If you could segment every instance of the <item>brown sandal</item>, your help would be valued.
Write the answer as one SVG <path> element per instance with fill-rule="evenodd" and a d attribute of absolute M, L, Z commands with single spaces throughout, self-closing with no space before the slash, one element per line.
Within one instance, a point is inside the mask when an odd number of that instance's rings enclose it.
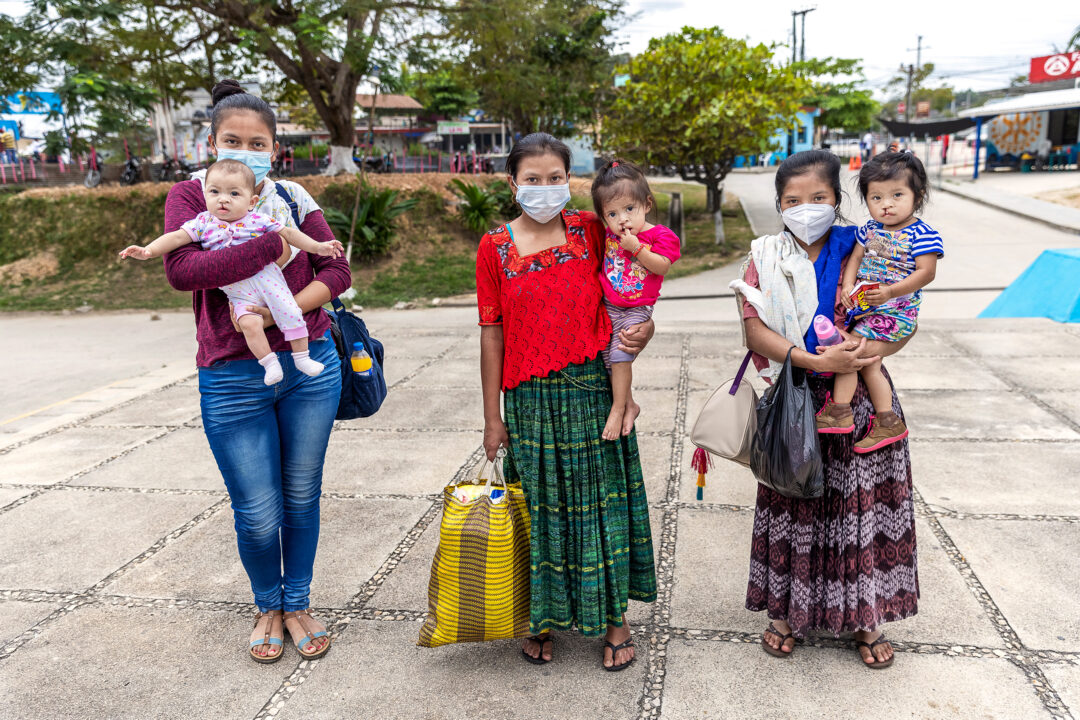
<path fill-rule="evenodd" d="M 855 641 L 856 649 L 860 657 L 861 663 L 867 668 L 876 670 L 885 669 L 891 666 L 895 659 L 895 649 L 893 649 L 894 655 L 887 660 L 881 661 L 874 655 L 873 650 L 876 646 L 887 643 L 892 647 L 890 642 L 886 638 L 884 633 L 882 632 L 877 639 L 870 643 L 863 641 Z M 863 658 L 860 649 L 866 647 L 870 653 L 870 657 L 874 659 L 874 663 L 867 663 L 865 658 Z"/>
<path fill-rule="evenodd" d="M 786 658 L 790 657 L 794 650 L 794 645 L 791 652 L 784 652 L 782 648 L 786 641 L 794 637 L 792 633 L 781 633 L 771 621 L 763 634 L 761 644 L 765 652 L 772 656 L 780 658 Z M 774 649 L 765 639 L 764 634 L 771 634 L 775 635 L 781 639 L 780 647 Z"/>
<path fill-rule="evenodd" d="M 249 654 L 254 661 L 263 664 L 269 664 L 279 661 L 283 654 L 282 610 L 273 610 L 267 613 L 257 612 L 255 616 L 255 628 L 266 617 L 270 618 L 262 639 L 251 641 L 249 647 Z M 277 648 L 276 652 L 263 656 L 256 654 L 256 648 L 266 645 Z"/>
<path fill-rule="evenodd" d="M 306 634 L 299 638 L 290 631 L 290 635 L 300 654 L 304 659 L 309 660 L 321 658 L 330 649 L 330 639 L 328 634 L 324 629 L 313 633 L 303 619 L 314 622 L 309 609 L 284 613 L 284 620 L 296 619 Z M 324 647 L 313 652 L 304 652 L 303 647 L 309 644 L 313 644 L 313 641 L 321 637 L 326 637 L 328 642 Z"/>

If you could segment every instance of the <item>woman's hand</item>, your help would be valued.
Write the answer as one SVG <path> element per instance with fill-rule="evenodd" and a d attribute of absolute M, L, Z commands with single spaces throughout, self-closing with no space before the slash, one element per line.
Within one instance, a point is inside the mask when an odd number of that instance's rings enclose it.
<path fill-rule="evenodd" d="M 271 327 L 276 324 L 268 307 L 249 305 L 245 308 L 250 312 L 262 316 L 264 329 Z M 230 302 L 230 318 L 235 331 L 242 332 L 238 324 L 235 309 Z"/>
<path fill-rule="evenodd" d="M 619 340 L 620 342 L 619 349 L 632 355 L 637 355 L 643 350 L 651 340 L 655 331 L 655 325 L 651 318 L 647 321 L 630 327 L 619 332 Z"/>
<path fill-rule="evenodd" d="M 491 420 L 485 421 L 484 438 L 483 443 L 488 461 L 494 461 L 499 447 L 509 447 L 509 439 L 507 430 L 504 422 L 501 418 L 497 420 Z"/>
<path fill-rule="evenodd" d="M 859 357 L 866 345 L 866 338 L 862 338 L 857 342 L 849 340 L 823 349 L 819 345 L 816 367 L 810 368 L 819 372 L 850 373 L 856 372 L 880 359 L 879 356 Z"/>

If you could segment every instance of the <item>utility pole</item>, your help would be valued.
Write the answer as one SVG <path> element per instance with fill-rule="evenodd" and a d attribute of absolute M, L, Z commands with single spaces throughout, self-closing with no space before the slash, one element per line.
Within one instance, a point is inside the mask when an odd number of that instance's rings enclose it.
<path fill-rule="evenodd" d="M 915 69 L 910 63 L 906 68 L 902 63 L 900 67 L 900 72 L 907 74 L 907 79 L 905 101 L 904 118 L 905 122 L 909 121 L 911 101 L 911 92 L 913 77 Z"/>
<path fill-rule="evenodd" d="M 795 10 L 791 11 L 792 17 L 792 39 L 793 47 L 792 62 L 796 61 L 796 48 L 798 45 L 796 31 L 796 15 L 801 17 L 802 30 L 801 49 L 799 55 L 801 60 L 805 62 L 805 17 L 807 13 L 817 10 L 815 6 L 799 10 Z"/>

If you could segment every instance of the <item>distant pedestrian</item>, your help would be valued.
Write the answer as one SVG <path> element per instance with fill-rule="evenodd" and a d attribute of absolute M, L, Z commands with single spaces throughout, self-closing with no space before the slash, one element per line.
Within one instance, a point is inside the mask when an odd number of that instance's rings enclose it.
<path fill-rule="evenodd" d="M 862 151 L 862 159 L 864 163 L 870 160 L 873 155 L 874 145 L 874 137 L 872 131 L 867 131 L 863 137 L 861 145 Z"/>
<path fill-rule="evenodd" d="M 951 138 L 951 134 L 945 134 L 941 136 L 942 146 L 942 151 L 941 160 L 943 166 L 948 163 L 948 156 Z"/>
<path fill-rule="evenodd" d="M 8 163 L 13 163 L 17 162 L 16 151 L 16 141 L 13 132 L 9 129 L 5 129 L 0 134 L 0 161 Z"/>
<path fill-rule="evenodd" d="M 796 649 L 796 640 L 818 629 L 835 634 L 853 633 L 862 662 L 868 668 L 885 668 L 893 664 L 894 650 L 881 631 L 880 625 L 916 615 L 919 596 L 911 467 L 907 441 L 898 442 L 870 455 L 855 454 L 852 436 L 839 436 L 820 443 L 826 484 L 823 498 L 793 500 L 759 484 L 752 535 L 746 609 L 766 612 L 770 622 L 761 640 L 765 652 L 784 659 Z M 877 358 L 866 356 L 866 339 L 844 341 L 820 350 L 811 318 L 820 313 L 840 324 L 845 312 L 838 298 L 843 269 L 856 242 L 855 227 L 837 225 L 841 200 L 840 161 L 832 152 L 813 150 L 795 154 L 780 165 L 774 182 L 785 231 L 754 240 L 739 279 L 734 283 L 747 346 L 759 371 L 770 379 L 790 352 L 792 365 L 812 371 L 807 380 L 819 409 L 831 395 L 833 373 L 850 373 L 871 365 Z M 851 404 L 857 430 L 866 431 L 874 410 L 866 386 L 860 381 Z M 892 411 L 903 417 L 895 391 L 891 393 Z"/>
<path fill-rule="evenodd" d="M 530 631 L 534 634 L 523 642 L 522 652 L 529 663 L 544 664 L 552 660 L 553 632 L 577 629 L 587 637 L 605 636 L 601 665 L 610 672 L 625 669 L 634 661 L 636 651 L 625 615 L 629 599 L 651 602 L 656 598 L 656 582 L 648 506 L 635 431 L 610 442 L 601 438 L 612 403 L 611 387 L 600 353 L 608 344 L 613 329 L 604 305 L 600 278 L 605 229 L 595 214 L 564 209 L 570 199 L 569 176 L 571 153 L 566 144 L 549 135 L 537 132 L 516 142 L 507 159 L 508 180 L 523 214 L 483 236 L 477 254 L 477 290 L 481 331 L 481 377 L 485 420 L 484 447 L 490 461 L 501 446 L 509 449 L 504 465 L 507 481 L 521 482 L 531 517 Z M 636 354 L 652 334 L 652 320 L 622 331 L 623 346 Z"/>
<path fill-rule="evenodd" d="M 345 259 L 298 253 L 289 261 L 292 251 L 277 232 L 270 232 L 242 244 L 209 251 L 192 242 L 164 255 L 166 277 L 176 290 L 192 291 L 199 347 L 197 357 L 203 428 L 231 499 L 240 558 L 250 582 L 258 612 L 248 651 L 257 663 L 277 662 L 283 654 L 283 626 L 304 659 L 321 658 L 331 646 L 325 627 L 311 616 L 309 594 L 319 533 L 322 469 L 340 395 L 339 359 L 329 332 L 329 318 L 322 306 L 351 286 L 350 268 Z M 274 112 L 264 100 L 246 93 L 235 80 L 223 80 L 214 87 L 208 147 L 219 159 L 239 159 L 255 173 L 257 199 L 253 210 L 322 242 L 335 239 L 319 208 L 304 188 L 292 182 L 266 180 L 278 147 Z M 284 372 L 284 380 L 271 387 L 264 384 L 265 373 L 231 318 L 228 297 L 216 288 L 248 278 L 269 262 L 277 262 L 307 326 L 310 358 L 326 367 L 314 378 L 297 370 L 288 343 L 265 307 L 250 305 L 247 310 L 264 316 L 266 337 Z M 170 188 L 165 207 L 165 232 L 173 232 L 206 210 L 203 170 Z M 293 220 L 292 210 L 281 192 L 295 205 L 299 221 Z"/>

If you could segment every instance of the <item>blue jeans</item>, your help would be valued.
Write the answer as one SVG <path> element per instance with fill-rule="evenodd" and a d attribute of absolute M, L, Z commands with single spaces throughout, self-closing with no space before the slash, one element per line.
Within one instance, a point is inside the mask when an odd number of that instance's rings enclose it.
<path fill-rule="evenodd" d="M 257 607 L 264 612 L 276 609 L 291 611 L 307 609 L 320 524 L 319 505 L 324 458 L 340 395 L 340 362 L 329 334 L 309 344 L 310 356 L 326 366 L 317 377 L 308 377 L 296 370 L 289 352 L 278 353 L 285 379 L 273 386 L 263 384 L 264 370 L 255 359 L 230 361 L 198 369 L 202 416 L 205 433 L 230 496 L 240 557 L 249 578 Z"/>

